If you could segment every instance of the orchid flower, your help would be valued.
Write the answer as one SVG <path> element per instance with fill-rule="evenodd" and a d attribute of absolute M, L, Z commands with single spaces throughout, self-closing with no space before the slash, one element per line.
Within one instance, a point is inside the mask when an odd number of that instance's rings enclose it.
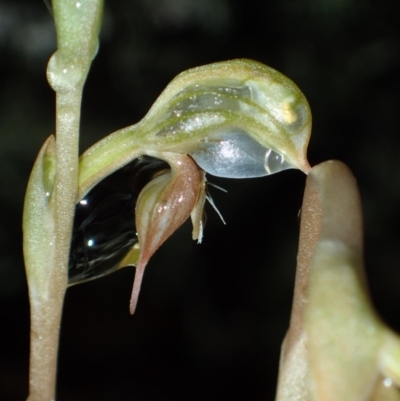
<path fill-rule="evenodd" d="M 311 127 L 309 106 L 299 89 L 290 80 L 271 68 L 250 60 L 235 60 L 196 68 L 183 73 L 172 81 L 141 122 L 113 133 L 85 152 L 80 159 L 78 205 L 84 201 L 80 209 L 86 207 L 90 201 L 90 191 L 103 178 L 144 155 L 165 161 L 169 168 L 155 175 L 140 192 L 135 205 L 135 218 L 132 211 L 132 226 L 136 225 L 137 239 L 109 269 L 93 269 L 93 264 L 98 264 L 98 257 L 106 259 L 119 250 L 115 247 L 125 247 L 126 243 L 103 243 L 103 256 L 89 257 L 82 267 L 92 272 L 75 274 L 76 265 L 70 263 L 70 285 L 96 278 L 126 265 L 136 265 L 136 273 L 129 310 L 134 313 L 145 267 L 150 258 L 166 239 L 191 216 L 193 225 L 193 238 L 201 242 L 203 234 L 203 209 L 206 196 L 206 173 L 226 178 L 247 178 L 265 176 L 291 168 L 297 168 L 307 173 L 310 168 L 306 158 L 306 152 Z M 85 238 L 86 244 L 77 244 L 81 248 L 98 246 L 94 238 Z M 111 236 L 121 228 L 115 223 Z M 87 220 L 95 224 L 94 217 L 87 216 Z M 70 260 L 74 258 L 75 250 L 72 246 Z"/>

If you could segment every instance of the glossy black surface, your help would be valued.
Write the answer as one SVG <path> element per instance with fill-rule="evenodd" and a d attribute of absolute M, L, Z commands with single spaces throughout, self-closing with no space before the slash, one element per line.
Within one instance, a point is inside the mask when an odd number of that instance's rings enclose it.
<path fill-rule="evenodd" d="M 89 192 L 76 206 L 73 233 L 71 245 L 69 267 L 69 284 L 75 284 L 100 277 L 117 269 L 120 262 L 137 242 L 137 238 L 134 215 L 136 202 L 140 192 L 143 188 L 153 177 L 157 173 L 169 167 L 166 162 L 146 156 L 133 161 L 124 167 L 107 177 Z"/>

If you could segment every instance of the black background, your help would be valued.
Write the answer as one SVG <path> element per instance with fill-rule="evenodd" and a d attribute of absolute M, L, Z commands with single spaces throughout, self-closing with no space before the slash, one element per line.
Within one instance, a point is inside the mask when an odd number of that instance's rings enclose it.
<path fill-rule="evenodd" d="M 308 153 L 311 165 L 333 158 L 347 162 L 359 181 L 365 216 L 366 264 L 373 301 L 386 322 L 399 332 L 400 276 L 399 78 L 400 54 L 398 4 L 396 0 L 174 0 L 113 0 L 107 1 L 100 49 L 86 85 L 82 113 L 81 150 L 113 131 L 141 120 L 161 91 L 176 74 L 190 67 L 233 58 L 252 58 L 276 68 L 295 81 L 308 98 L 313 112 L 313 133 Z M 274 400 L 280 345 L 289 322 L 298 235 L 298 218 L 305 178 L 299 171 L 288 171 L 266 178 L 239 181 L 208 178 L 228 190 L 227 194 L 212 189 L 212 195 L 227 223 L 225 227 L 210 207 L 203 245 L 191 241 L 189 223 L 183 227 L 158 251 L 147 268 L 136 314 L 130 317 L 128 307 L 134 269 L 126 269 L 97 281 L 69 289 L 65 304 L 59 358 L 58 401 L 193 400 L 221 401 L 231 399 Z M 45 79 L 46 62 L 56 46 L 52 18 L 41 1 L 0 1 L 0 238 L 0 401 L 25 400 L 28 392 L 29 307 L 21 247 L 21 218 L 24 193 L 30 169 L 43 140 L 54 130 L 54 94 Z"/>

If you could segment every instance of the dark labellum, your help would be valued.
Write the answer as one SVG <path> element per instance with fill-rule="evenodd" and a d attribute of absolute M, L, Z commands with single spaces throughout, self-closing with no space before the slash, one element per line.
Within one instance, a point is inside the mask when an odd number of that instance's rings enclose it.
<path fill-rule="evenodd" d="M 134 160 L 124 167 L 107 177 L 89 192 L 76 206 L 69 262 L 69 285 L 75 284 L 94 279 L 112 272 L 118 269 L 122 260 L 138 241 L 135 224 L 135 207 L 137 199 L 144 186 L 163 170 L 169 169 L 169 165 L 165 162 L 155 158 L 144 156 Z"/>

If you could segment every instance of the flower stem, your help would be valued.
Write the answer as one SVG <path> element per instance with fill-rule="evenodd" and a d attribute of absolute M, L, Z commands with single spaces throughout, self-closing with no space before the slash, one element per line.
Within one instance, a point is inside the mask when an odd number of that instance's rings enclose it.
<path fill-rule="evenodd" d="M 50 59 L 47 70 L 47 77 L 50 85 L 56 93 L 56 139 L 50 137 L 40 151 L 29 180 L 24 209 L 24 255 L 28 281 L 31 310 L 31 344 L 29 394 L 28 401 L 55 401 L 58 345 L 63 302 L 68 283 L 68 270 L 70 247 L 78 185 L 78 154 L 80 117 L 82 93 L 85 81 L 98 47 L 98 36 L 102 20 L 103 0 L 82 0 L 78 2 L 70 0 L 53 0 L 52 4 L 57 34 L 57 50 Z"/>
<path fill-rule="evenodd" d="M 51 401 L 55 399 L 58 345 L 64 295 L 68 284 L 68 267 L 70 242 L 77 191 L 78 169 L 78 147 L 80 114 L 82 87 L 70 91 L 57 93 L 56 102 L 56 164 L 53 199 L 50 203 L 54 218 L 54 240 L 47 245 L 53 248 L 53 260 L 48 262 L 54 267 L 49 269 L 50 275 L 46 292 L 42 293 L 31 292 L 31 342 L 29 396 L 28 401 Z"/>
<path fill-rule="evenodd" d="M 55 400 L 57 365 L 58 343 L 61 317 L 63 300 L 65 291 L 60 292 L 54 291 L 57 294 L 51 294 L 52 298 L 46 301 L 31 302 L 31 342 L 29 380 L 29 396 L 27 401 L 50 401 Z"/>

